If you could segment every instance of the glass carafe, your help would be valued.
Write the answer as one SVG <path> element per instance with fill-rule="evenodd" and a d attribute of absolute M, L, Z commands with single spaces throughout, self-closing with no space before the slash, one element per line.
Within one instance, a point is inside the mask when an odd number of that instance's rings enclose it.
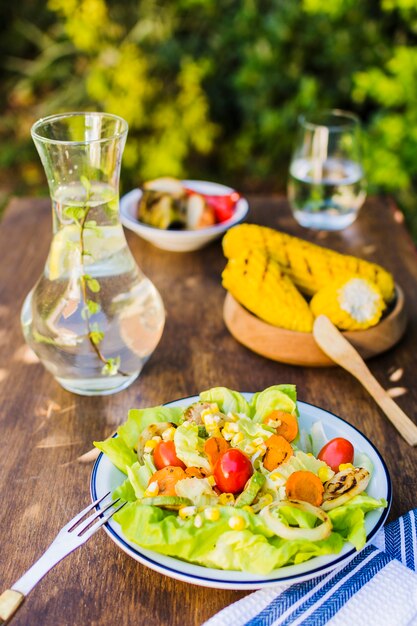
<path fill-rule="evenodd" d="M 69 113 L 45 118 L 35 123 L 31 132 L 47 176 L 53 208 L 53 238 L 43 274 L 25 300 L 22 311 L 22 323 L 25 339 L 44 365 L 65 389 L 83 395 L 101 395 L 115 393 L 133 382 L 158 343 L 164 327 L 165 315 L 161 297 L 152 283 L 139 269 L 128 247 L 119 218 L 118 191 L 121 158 L 128 130 L 127 123 L 120 117 L 102 113 Z"/>

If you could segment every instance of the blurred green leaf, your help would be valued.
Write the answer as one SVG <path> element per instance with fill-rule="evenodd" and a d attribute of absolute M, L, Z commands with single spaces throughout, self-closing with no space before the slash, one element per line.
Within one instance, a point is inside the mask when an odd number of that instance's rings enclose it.
<path fill-rule="evenodd" d="M 380 3 L 366 3 L 355 0 L 296 0 L 287 3 L 280 0 L 182 0 L 162 4 L 156 0 L 48 0 L 47 5 L 38 0 L 15 9 L 5 3 L 0 8 L 0 19 L 10 25 L 0 45 L 2 60 L 0 135 L 2 141 L 0 183 L 9 188 L 11 178 L 16 189 L 37 193 L 46 182 L 30 136 L 30 127 L 38 117 L 66 110 L 103 110 L 123 116 L 129 123 L 129 134 L 123 158 L 122 188 L 127 190 L 150 178 L 167 175 L 220 180 L 242 190 L 285 191 L 288 166 L 295 138 L 297 116 L 302 112 L 337 107 L 355 111 L 363 120 L 365 164 L 371 191 L 391 191 L 403 202 L 411 225 L 417 211 L 410 201 L 417 181 L 417 0 L 384 0 Z"/>

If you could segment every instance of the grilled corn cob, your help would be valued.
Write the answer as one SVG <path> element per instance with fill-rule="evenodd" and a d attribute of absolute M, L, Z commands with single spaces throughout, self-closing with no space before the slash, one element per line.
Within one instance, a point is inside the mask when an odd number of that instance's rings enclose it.
<path fill-rule="evenodd" d="M 340 330 L 358 330 L 368 328 L 378 323 L 386 306 L 379 289 L 375 284 L 368 280 L 360 277 L 354 277 L 347 280 L 337 281 L 318 291 L 311 300 L 310 306 L 314 316 L 325 314 Z"/>
<path fill-rule="evenodd" d="M 366 278 L 376 284 L 380 290 L 385 301 L 390 302 L 394 296 L 394 281 L 392 275 L 379 265 L 348 255 L 344 255 L 281 232 L 269 228 L 256 225 L 242 224 L 230 229 L 223 239 L 223 247 L 226 258 L 231 258 L 240 255 L 243 251 L 256 248 L 263 250 L 278 263 L 282 269 L 300 290 L 307 295 L 312 295 L 335 279 L 346 279 L 354 275 Z"/>
<path fill-rule="evenodd" d="M 240 303 L 257 316 L 270 324 L 291 330 L 311 333 L 313 320 L 312 314 L 307 303 L 288 277 L 282 270 L 276 261 L 259 249 L 251 249 L 237 257 L 229 259 L 228 263 L 222 275 L 223 285 Z"/>

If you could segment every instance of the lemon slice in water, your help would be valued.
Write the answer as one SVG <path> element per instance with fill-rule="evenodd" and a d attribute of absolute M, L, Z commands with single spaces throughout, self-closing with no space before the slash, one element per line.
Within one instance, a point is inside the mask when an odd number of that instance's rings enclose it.
<path fill-rule="evenodd" d="M 56 280 L 70 274 L 72 269 L 76 266 L 81 267 L 80 228 L 77 224 L 70 224 L 60 229 L 53 237 L 45 270 L 47 278 L 52 281 Z M 126 245 L 123 231 L 120 224 L 108 226 L 102 226 L 91 229 L 84 229 L 83 238 L 85 254 L 83 262 L 84 266 L 91 265 L 111 256 L 119 251 Z"/>

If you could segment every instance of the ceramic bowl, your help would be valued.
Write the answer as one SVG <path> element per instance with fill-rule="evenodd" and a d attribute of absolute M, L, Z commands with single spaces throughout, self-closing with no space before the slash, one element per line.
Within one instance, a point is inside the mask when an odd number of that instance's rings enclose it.
<path fill-rule="evenodd" d="M 142 194 L 141 189 L 134 189 L 122 197 L 120 201 L 120 213 L 122 224 L 127 228 L 131 230 L 160 249 L 179 252 L 186 252 L 196 250 L 201 248 L 218 238 L 231 227 L 244 219 L 249 209 L 247 200 L 241 197 L 237 202 L 233 216 L 228 220 L 207 228 L 196 230 L 165 230 L 146 225 L 137 219 L 137 206 Z M 183 183 L 186 187 L 207 195 L 225 195 L 235 191 L 231 188 L 214 182 L 190 180 L 184 180 Z"/>

